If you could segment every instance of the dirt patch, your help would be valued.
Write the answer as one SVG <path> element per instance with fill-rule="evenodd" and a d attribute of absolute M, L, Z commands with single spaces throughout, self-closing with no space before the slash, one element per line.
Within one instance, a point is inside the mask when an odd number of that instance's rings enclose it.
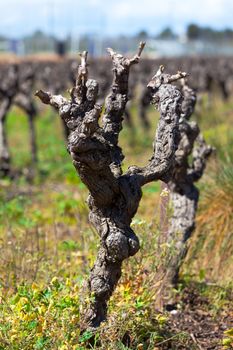
<path fill-rule="evenodd" d="M 224 331 L 233 327 L 233 302 L 232 295 L 228 295 L 225 305 L 216 310 L 211 299 L 206 296 L 201 294 L 196 287 L 193 286 L 185 288 L 181 296 L 177 296 L 174 305 L 170 305 L 170 319 L 168 323 L 168 331 L 172 334 L 181 334 L 177 338 L 175 337 L 159 345 L 157 349 L 195 349 L 204 350 L 223 349 L 222 344 L 222 340 L 224 336 Z"/>

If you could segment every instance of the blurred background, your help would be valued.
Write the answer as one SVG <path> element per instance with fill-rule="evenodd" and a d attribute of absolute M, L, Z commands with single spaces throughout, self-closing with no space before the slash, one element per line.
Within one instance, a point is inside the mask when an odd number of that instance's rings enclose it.
<path fill-rule="evenodd" d="M 105 48 L 111 46 L 125 53 L 133 50 L 137 41 L 142 39 L 147 41 L 147 55 L 152 57 L 165 56 L 175 56 L 199 54 L 213 55 L 233 55 L 233 26 L 232 22 L 233 4 L 232 0 L 168 0 L 164 1 L 144 0 L 120 0 L 116 1 L 110 0 L 89 0 L 83 1 L 61 0 L 9 0 L 0 2 L 0 54 L 27 55 L 41 53 L 58 53 L 62 55 L 66 53 L 74 53 L 87 48 L 91 56 L 100 56 L 105 54 Z"/>

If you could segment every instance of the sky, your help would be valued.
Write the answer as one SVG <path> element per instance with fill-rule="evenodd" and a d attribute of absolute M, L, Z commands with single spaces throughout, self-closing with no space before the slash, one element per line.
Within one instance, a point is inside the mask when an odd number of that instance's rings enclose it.
<path fill-rule="evenodd" d="M 79 35 L 85 33 L 95 33 L 99 35 L 112 36 L 121 34 L 132 35 L 144 30 L 153 35 L 158 33 L 164 28 L 168 26 L 172 27 L 178 34 L 184 32 L 188 24 L 192 22 L 203 26 L 210 26 L 218 29 L 233 28 L 233 0 L 121 0 L 0 0 L 0 34 L 17 38 L 31 33 L 39 29 L 51 34 L 64 38 L 69 34 Z"/>

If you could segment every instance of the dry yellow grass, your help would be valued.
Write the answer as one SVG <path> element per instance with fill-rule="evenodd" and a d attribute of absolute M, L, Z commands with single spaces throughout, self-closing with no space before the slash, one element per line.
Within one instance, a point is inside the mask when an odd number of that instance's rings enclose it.
<path fill-rule="evenodd" d="M 190 250 L 186 260 L 190 270 L 195 272 L 204 271 L 207 279 L 215 281 L 219 283 L 228 282 L 232 282 L 233 268 L 233 172 L 230 163 L 228 167 L 222 168 L 222 163 L 216 170 L 217 175 L 207 182 L 207 186 L 202 189 L 203 193 L 201 197 L 199 212 L 197 218 L 197 226 L 196 231 L 190 243 Z"/>

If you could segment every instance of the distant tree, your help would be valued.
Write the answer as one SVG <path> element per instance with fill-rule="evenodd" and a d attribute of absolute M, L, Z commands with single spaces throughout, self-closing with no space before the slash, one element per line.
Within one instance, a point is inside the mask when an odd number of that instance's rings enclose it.
<path fill-rule="evenodd" d="M 43 32 L 39 30 L 37 30 L 32 34 L 23 38 L 24 48 L 25 46 L 25 52 L 28 53 L 43 52 L 54 51 L 55 46 L 56 38 Z"/>
<path fill-rule="evenodd" d="M 170 27 L 168 27 L 164 28 L 161 32 L 161 33 L 158 34 L 157 38 L 162 39 L 175 39 L 177 36 Z"/>
<path fill-rule="evenodd" d="M 194 24 L 189 24 L 187 28 L 187 36 L 189 40 L 195 40 L 199 38 L 200 36 L 200 27 L 198 25 Z"/>
<path fill-rule="evenodd" d="M 194 40 L 198 39 L 207 40 L 228 40 L 233 38 L 233 30 L 227 28 L 223 30 L 216 30 L 210 27 L 199 27 L 198 25 L 194 24 L 190 24 L 187 28 L 187 36 L 189 40 Z"/>
<path fill-rule="evenodd" d="M 135 36 L 139 39 L 145 39 L 149 37 L 149 36 L 146 30 L 142 30 Z"/>
<path fill-rule="evenodd" d="M 233 39 L 233 30 L 228 28 L 226 28 L 223 32 L 225 38 L 228 39 Z"/>

